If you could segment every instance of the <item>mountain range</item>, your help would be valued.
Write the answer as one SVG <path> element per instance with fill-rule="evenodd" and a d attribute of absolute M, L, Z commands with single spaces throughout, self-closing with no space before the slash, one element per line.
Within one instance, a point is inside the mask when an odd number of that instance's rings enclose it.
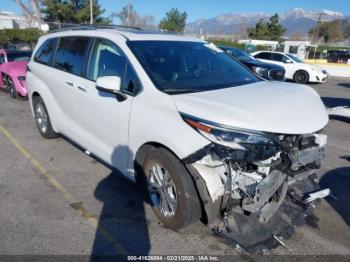
<path fill-rule="evenodd" d="M 198 34 L 202 32 L 204 34 L 210 34 L 227 35 L 240 33 L 247 28 L 252 27 L 261 19 L 268 19 L 272 14 L 262 13 L 249 13 L 245 14 L 231 13 L 220 15 L 216 17 L 208 19 L 199 19 L 186 25 L 186 33 L 194 33 Z M 344 19 L 349 18 L 342 13 L 328 10 L 314 11 L 305 10 L 300 8 L 295 8 L 284 13 L 279 13 L 280 22 L 287 30 L 285 35 L 289 36 L 294 34 L 307 35 L 308 31 L 314 26 L 320 18 L 322 22 L 331 21 L 337 19 Z"/>

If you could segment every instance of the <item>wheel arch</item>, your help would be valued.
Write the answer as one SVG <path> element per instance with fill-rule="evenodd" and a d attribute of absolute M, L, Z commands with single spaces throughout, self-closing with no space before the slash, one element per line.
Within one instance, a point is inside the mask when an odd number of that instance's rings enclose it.
<path fill-rule="evenodd" d="M 205 222 L 210 222 L 212 217 L 214 216 L 210 214 L 215 212 L 210 209 L 216 210 L 210 204 L 210 208 L 208 208 L 207 202 L 210 198 L 205 183 L 203 179 L 194 168 L 190 165 L 186 165 L 178 155 L 170 148 L 161 143 L 152 141 L 153 142 L 147 142 L 142 145 L 136 152 L 133 162 L 135 173 L 135 179 L 138 185 L 142 185 L 145 181 L 144 180 L 145 176 L 143 173 L 143 166 L 145 158 L 148 152 L 158 148 L 163 148 L 167 150 L 173 154 L 183 165 L 188 172 L 193 182 L 201 207 L 201 220 Z"/>

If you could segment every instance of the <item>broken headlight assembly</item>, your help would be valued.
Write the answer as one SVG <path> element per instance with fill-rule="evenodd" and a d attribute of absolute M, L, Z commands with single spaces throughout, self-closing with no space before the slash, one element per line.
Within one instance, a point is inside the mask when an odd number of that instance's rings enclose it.
<path fill-rule="evenodd" d="M 237 160 L 245 159 L 251 161 L 255 161 L 268 158 L 276 154 L 279 148 L 279 145 L 273 137 L 261 132 L 255 132 L 250 130 L 236 129 L 225 127 L 218 124 L 196 118 L 182 114 L 184 121 L 209 140 L 219 146 L 217 147 L 219 155 L 225 158 L 229 158 Z"/>

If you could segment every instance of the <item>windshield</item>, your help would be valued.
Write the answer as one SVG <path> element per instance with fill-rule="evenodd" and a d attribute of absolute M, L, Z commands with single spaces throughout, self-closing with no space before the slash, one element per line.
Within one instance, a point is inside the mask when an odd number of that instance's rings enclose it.
<path fill-rule="evenodd" d="M 241 65 L 224 52 L 212 44 L 198 42 L 176 41 L 129 41 L 128 44 L 131 49 L 146 71 L 158 89 L 167 93 L 186 93 L 213 90 L 247 84 L 259 81 L 250 71 Z"/>
<path fill-rule="evenodd" d="M 289 58 L 298 63 L 303 63 L 303 61 L 294 55 L 290 54 L 286 54 Z"/>
<path fill-rule="evenodd" d="M 249 54 L 242 50 L 233 48 L 228 48 L 224 49 L 226 48 L 223 49 L 227 51 L 227 52 L 231 54 L 235 57 L 239 59 L 252 60 L 254 60 L 254 58 L 249 55 Z"/>
<path fill-rule="evenodd" d="M 19 61 L 29 61 L 31 57 L 31 55 L 32 53 L 28 51 L 29 52 L 11 52 L 7 54 L 7 56 L 8 62 Z"/>

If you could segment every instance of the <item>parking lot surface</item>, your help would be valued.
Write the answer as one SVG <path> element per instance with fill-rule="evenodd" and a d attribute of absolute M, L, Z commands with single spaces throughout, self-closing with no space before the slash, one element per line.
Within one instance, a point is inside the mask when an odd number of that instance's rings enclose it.
<path fill-rule="evenodd" d="M 28 101 L 13 100 L 7 93 L 0 92 L 0 255 L 18 254 L 36 255 L 102 255 L 125 254 L 204 255 L 236 255 L 235 250 L 216 237 L 206 226 L 199 222 L 184 229 L 179 232 L 175 232 L 163 227 L 154 215 L 135 185 L 104 166 L 97 160 L 87 155 L 76 146 L 64 138 L 46 140 L 41 137 L 37 130 L 30 111 Z M 334 196 L 323 200 L 317 210 L 318 223 L 297 228 L 295 236 L 285 242 L 292 251 L 282 247 L 276 249 L 269 254 L 335 254 L 350 255 L 350 123 L 334 119 L 325 127 L 328 138 L 325 163 L 319 173 L 322 187 L 330 187 Z M 326 106 L 350 105 L 350 79 L 342 78 L 332 78 L 325 84 L 310 85 L 321 95 Z"/>

